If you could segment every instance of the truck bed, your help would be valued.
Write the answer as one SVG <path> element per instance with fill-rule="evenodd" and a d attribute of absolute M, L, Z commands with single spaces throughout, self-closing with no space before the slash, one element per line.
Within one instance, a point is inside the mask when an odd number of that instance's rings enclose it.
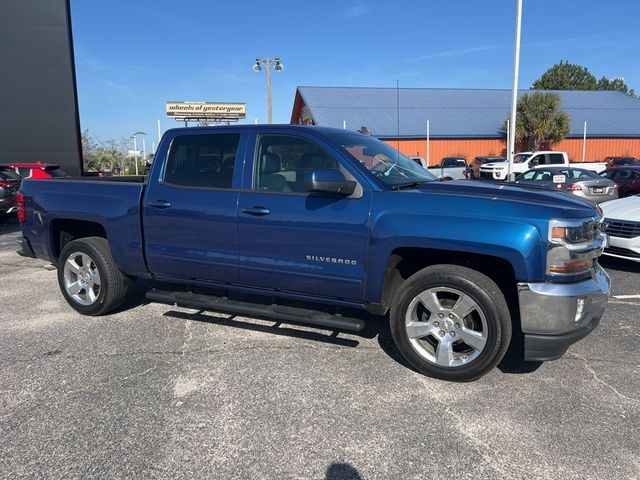
<path fill-rule="evenodd" d="M 23 180 L 20 191 L 26 199 L 27 208 L 30 212 L 26 219 L 25 227 L 29 229 L 31 246 L 38 257 L 46 258 L 55 263 L 58 256 L 54 246 L 61 231 L 65 229 L 65 224 L 72 221 L 103 229 L 109 241 L 112 253 L 118 265 L 123 266 L 128 270 L 123 273 L 131 275 L 147 275 L 142 248 L 142 233 L 140 215 L 141 200 L 146 184 L 145 176 L 136 177 L 64 177 L 52 179 Z"/>

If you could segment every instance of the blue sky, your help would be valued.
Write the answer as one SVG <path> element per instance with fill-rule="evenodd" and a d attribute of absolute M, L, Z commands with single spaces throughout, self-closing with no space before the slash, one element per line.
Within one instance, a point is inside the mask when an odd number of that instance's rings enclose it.
<path fill-rule="evenodd" d="M 232 101 L 247 102 L 247 122 L 266 122 L 266 84 L 264 72 L 258 74 L 250 70 L 256 56 L 280 56 L 286 69 L 272 77 L 274 123 L 289 122 L 296 85 L 345 86 L 395 86 L 397 80 L 404 87 L 510 88 L 512 79 L 515 0 L 332 1 L 104 0 L 71 0 L 81 126 L 103 139 L 125 137 L 138 130 L 156 133 L 156 119 L 161 119 L 163 130 L 180 124 L 164 116 L 164 101 Z M 552 64 L 565 59 L 585 66 L 597 76 L 624 77 L 630 88 L 640 91 L 640 1 L 524 0 L 520 86 L 526 88 Z"/>

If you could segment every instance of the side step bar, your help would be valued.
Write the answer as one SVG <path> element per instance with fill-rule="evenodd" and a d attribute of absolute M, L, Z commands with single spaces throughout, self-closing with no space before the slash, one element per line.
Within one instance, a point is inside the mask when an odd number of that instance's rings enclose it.
<path fill-rule="evenodd" d="M 283 322 L 308 324 L 335 330 L 343 330 L 357 332 L 363 330 L 365 323 L 362 319 L 338 316 L 318 311 L 280 305 L 270 305 L 256 304 L 209 295 L 186 292 L 168 291 L 153 289 L 146 293 L 146 297 L 149 301 L 190 308 L 215 311 L 223 313 L 243 315 L 266 319 L 275 319 Z"/>

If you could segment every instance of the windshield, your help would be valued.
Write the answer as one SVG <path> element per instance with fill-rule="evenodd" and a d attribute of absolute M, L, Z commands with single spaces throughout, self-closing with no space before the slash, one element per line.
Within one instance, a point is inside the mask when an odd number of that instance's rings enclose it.
<path fill-rule="evenodd" d="M 624 159 L 619 159 L 615 160 L 615 164 L 617 165 L 624 166 L 633 165 L 637 165 L 640 163 L 636 160 L 631 158 L 626 158 Z"/>
<path fill-rule="evenodd" d="M 373 137 L 355 133 L 347 133 L 330 135 L 332 139 L 338 143 L 375 176 L 379 180 L 389 186 L 394 186 L 419 182 L 425 182 L 438 180 L 435 176 L 389 145 Z"/>
<path fill-rule="evenodd" d="M 515 163 L 521 163 L 525 161 L 529 158 L 530 154 L 516 154 L 515 156 L 514 154 L 513 161 Z"/>

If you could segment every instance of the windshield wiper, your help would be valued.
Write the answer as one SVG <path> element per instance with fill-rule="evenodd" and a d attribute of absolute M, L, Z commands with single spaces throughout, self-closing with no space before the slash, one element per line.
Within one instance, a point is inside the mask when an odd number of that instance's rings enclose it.
<path fill-rule="evenodd" d="M 423 183 L 431 182 L 433 180 L 418 180 L 414 181 L 391 185 L 392 190 L 399 190 L 404 188 L 415 187 L 419 186 Z"/>

